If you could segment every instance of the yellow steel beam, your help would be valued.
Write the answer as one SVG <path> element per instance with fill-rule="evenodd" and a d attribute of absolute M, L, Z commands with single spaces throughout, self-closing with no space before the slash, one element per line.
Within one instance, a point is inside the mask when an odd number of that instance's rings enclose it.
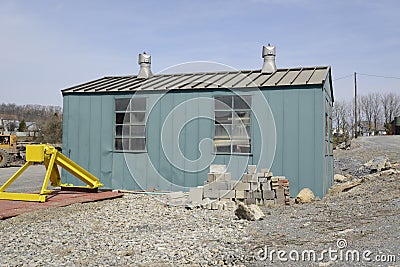
<path fill-rule="evenodd" d="M 9 179 L 5 184 L 4 183 L 0 189 L 0 192 L 4 192 L 9 186 L 11 184 L 29 167 L 32 163 L 33 162 L 27 162 Z"/>
<path fill-rule="evenodd" d="M 52 174 L 53 168 L 55 164 L 55 159 L 57 155 L 55 154 L 51 154 L 50 157 L 50 161 L 47 167 L 47 169 L 43 184 L 41 189 L 40 194 L 45 194 L 50 192 L 47 189 L 46 191 L 48 183 Z M 45 160 L 46 162 L 46 159 Z M 57 169 L 57 166 L 56 167 Z"/>
<path fill-rule="evenodd" d="M 51 186 L 56 187 L 58 187 L 62 185 L 61 181 L 61 177 L 59 171 L 57 167 L 53 168 L 52 168 L 51 172 L 50 177 Z M 55 158 L 57 153 L 54 152 L 59 152 L 54 148 L 52 149 L 47 149 L 46 151 L 46 155 L 44 159 L 44 163 L 47 171 L 49 169 L 51 165 L 50 162 L 50 157 L 53 158 Z"/>
<path fill-rule="evenodd" d="M 63 168 L 88 185 L 89 187 L 93 188 L 97 188 L 103 186 L 104 186 L 99 180 L 99 179 L 87 171 L 71 160 L 59 152 L 57 152 L 57 156 L 55 160 L 55 163 Z"/>
<path fill-rule="evenodd" d="M 47 196 L 47 195 L 34 194 L 24 193 L 4 192 L 0 192 L 0 199 L 11 200 L 29 201 L 36 202 L 46 202 Z"/>

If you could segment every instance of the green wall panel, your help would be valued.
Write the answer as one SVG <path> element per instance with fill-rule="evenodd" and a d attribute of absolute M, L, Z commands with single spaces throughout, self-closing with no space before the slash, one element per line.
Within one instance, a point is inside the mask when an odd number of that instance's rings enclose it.
<path fill-rule="evenodd" d="M 317 87 L 293 87 L 266 89 L 261 90 L 272 110 L 273 118 L 265 112 L 260 115 L 260 110 L 265 111 L 267 107 L 257 94 L 257 90 L 237 90 L 242 95 L 253 95 L 253 110 L 259 116 L 258 120 L 252 114 L 252 154 L 247 156 L 241 155 L 215 155 L 212 150 L 212 142 L 214 127 L 214 121 L 203 117 L 213 117 L 214 113 L 212 101 L 207 104 L 201 102 L 185 103 L 196 98 L 212 98 L 217 95 L 229 95 L 233 93 L 226 90 L 182 91 L 173 91 L 161 96 L 157 91 L 142 91 L 139 95 L 147 97 L 147 113 L 148 119 L 146 128 L 147 152 L 125 153 L 113 151 L 114 141 L 114 99 L 120 97 L 131 97 L 131 94 L 102 94 L 68 95 L 64 96 L 64 117 L 63 152 L 79 164 L 100 178 L 107 188 L 136 189 L 156 188 L 164 190 L 187 190 L 187 187 L 202 185 L 207 178 L 208 166 L 204 167 L 201 162 L 191 162 L 203 156 L 212 157 L 215 164 L 227 164 L 234 179 L 239 179 L 248 164 L 258 164 L 259 168 L 267 167 L 273 161 L 271 169 L 275 175 L 285 175 L 291 181 L 291 192 L 294 196 L 302 187 L 310 187 L 317 195 L 322 196 L 330 185 L 333 168 L 333 160 L 324 157 L 324 109 L 325 89 Z M 275 129 L 260 122 L 262 120 L 270 122 L 274 120 L 276 128 L 276 147 L 268 145 L 275 136 Z M 69 183 L 76 183 L 76 179 L 63 172 Z M 262 152 L 268 151 L 272 155 L 275 149 L 275 156 L 260 156 Z M 203 141 L 203 147 L 198 145 Z M 181 131 L 176 133 L 176 128 Z"/>

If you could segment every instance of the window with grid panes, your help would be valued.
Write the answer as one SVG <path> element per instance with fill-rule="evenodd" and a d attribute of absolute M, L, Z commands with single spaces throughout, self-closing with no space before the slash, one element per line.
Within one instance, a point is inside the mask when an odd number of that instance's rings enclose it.
<path fill-rule="evenodd" d="M 251 153 L 251 136 L 250 132 L 251 118 L 251 96 L 239 96 L 236 95 L 232 96 L 216 96 L 214 99 L 214 142 L 214 153 L 227 153 L 231 154 L 240 153 Z"/>
<path fill-rule="evenodd" d="M 114 149 L 117 151 L 146 151 L 146 135 L 145 131 L 146 113 L 146 98 L 119 98 L 115 99 L 115 140 Z"/>

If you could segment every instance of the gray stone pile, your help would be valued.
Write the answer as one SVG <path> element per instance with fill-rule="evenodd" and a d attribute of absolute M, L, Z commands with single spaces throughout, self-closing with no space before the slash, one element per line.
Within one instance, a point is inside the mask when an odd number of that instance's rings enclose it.
<path fill-rule="evenodd" d="M 212 209 L 233 209 L 235 206 L 235 202 L 241 202 L 247 205 L 255 204 L 258 205 L 290 204 L 290 200 L 289 181 L 283 176 L 273 176 L 269 169 L 265 168 L 261 169 L 261 172 L 257 172 L 257 165 L 248 165 L 247 173 L 243 174 L 240 180 L 232 179 L 231 173 L 227 172 L 226 165 L 211 165 L 207 180 L 204 185 L 190 189 L 188 202 L 194 204 L 200 204 L 203 208 Z"/>
<path fill-rule="evenodd" d="M 365 169 L 369 171 L 370 173 L 374 173 L 379 172 L 390 169 L 392 167 L 388 157 L 384 156 L 378 156 L 380 157 L 375 157 L 375 158 L 367 162 L 361 166 L 361 169 Z"/>

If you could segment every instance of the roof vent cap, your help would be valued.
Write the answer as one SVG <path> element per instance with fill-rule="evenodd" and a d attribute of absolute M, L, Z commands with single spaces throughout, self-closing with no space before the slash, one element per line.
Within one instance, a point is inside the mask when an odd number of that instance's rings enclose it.
<path fill-rule="evenodd" d="M 264 73 L 273 73 L 277 70 L 275 62 L 276 53 L 276 49 L 275 46 L 271 46 L 269 43 L 268 46 L 263 46 L 262 55 L 262 57 L 264 60 L 263 66 L 261 72 Z"/>
<path fill-rule="evenodd" d="M 139 54 L 138 59 L 138 63 L 140 66 L 140 68 L 139 73 L 137 77 L 147 79 L 153 76 L 152 72 L 151 71 L 151 56 L 150 54 L 146 54 L 146 52 L 143 52 L 143 54 Z"/>

